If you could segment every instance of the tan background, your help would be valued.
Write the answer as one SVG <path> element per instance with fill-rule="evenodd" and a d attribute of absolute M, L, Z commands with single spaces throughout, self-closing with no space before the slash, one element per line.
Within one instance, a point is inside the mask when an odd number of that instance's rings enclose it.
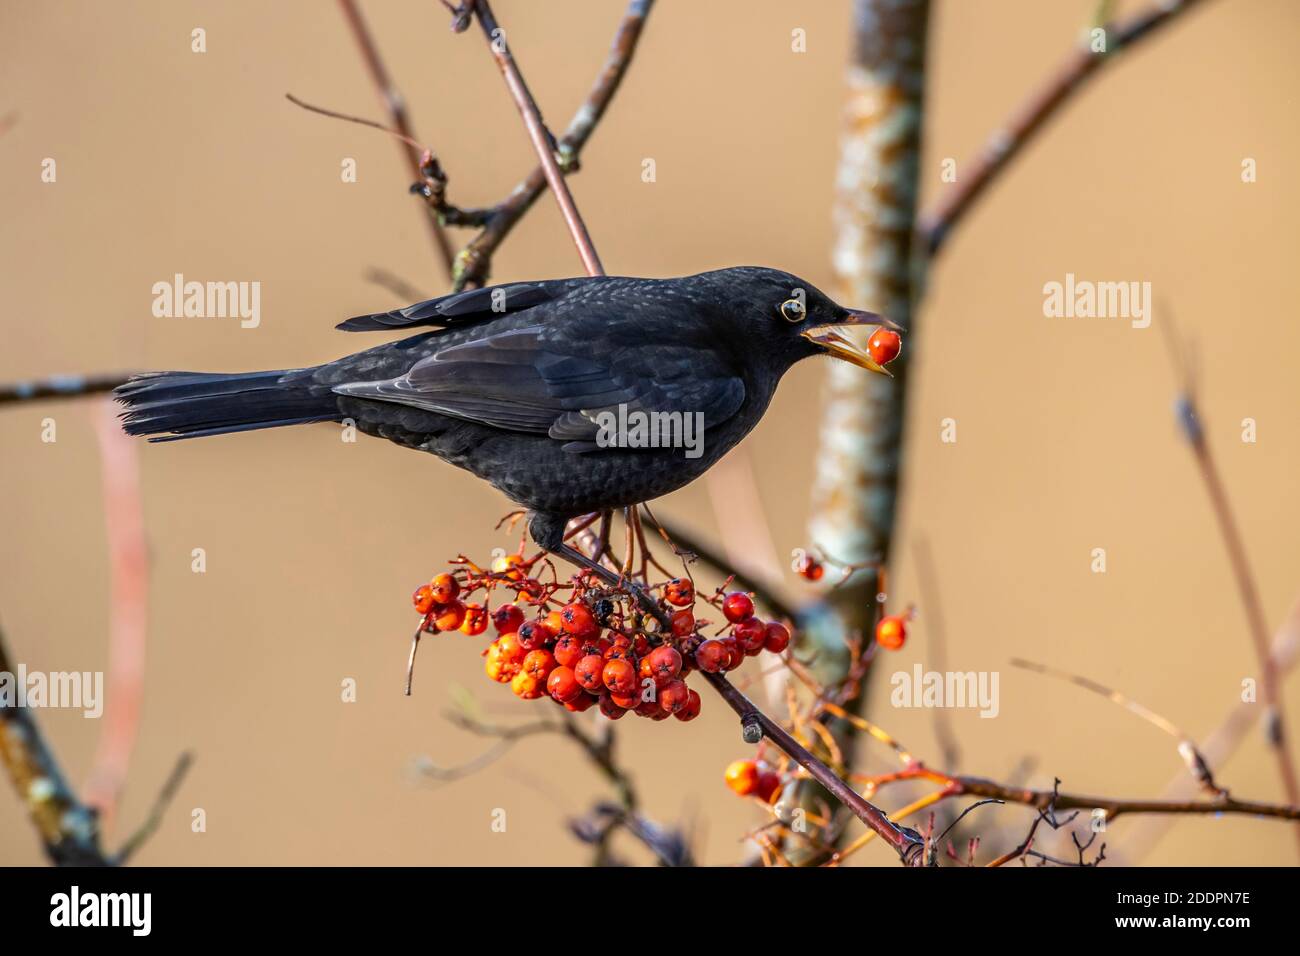
<path fill-rule="evenodd" d="M 934 543 L 955 668 L 1002 671 L 1001 717 L 956 716 L 969 770 L 1003 776 L 1024 754 L 1077 790 L 1154 796 L 1179 766 L 1168 739 L 1101 699 L 1007 667 L 1011 655 L 1035 657 L 1119 686 L 1200 737 L 1217 726 L 1256 667 L 1217 531 L 1169 411 L 1173 381 L 1159 331 L 1100 320 L 1045 320 L 1041 285 L 1065 277 L 1150 280 L 1201 345 L 1207 421 L 1274 626 L 1299 592 L 1298 406 L 1296 107 L 1300 6 L 1289 0 L 1221 0 L 1206 5 L 1094 84 L 988 197 L 937 265 L 924 315 L 904 540 L 923 530 Z M 153 585 L 143 722 L 117 834 L 140 819 L 179 750 L 193 748 L 198 762 L 164 828 L 138 858 L 142 863 L 491 864 L 583 861 L 561 820 L 604 792 L 598 778 L 561 739 L 537 739 L 471 779 L 437 789 L 414 781 L 408 767 L 420 753 L 449 764 L 478 754 L 484 744 L 441 719 L 452 685 L 468 686 L 498 719 L 526 719 L 531 708 L 485 682 L 469 639 L 426 646 L 413 700 L 400 696 L 413 587 L 459 549 L 481 554 L 510 540 L 490 530 L 507 503 L 459 472 L 367 438 L 351 446 L 319 426 L 140 449 Z M 441 287 L 396 148 L 381 134 L 309 115 L 284 102 L 283 93 L 373 116 L 377 103 L 337 9 L 331 3 L 6 3 L 0 13 L 0 109 L 22 117 L 0 144 L 3 379 L 116 368 L 250 369 L 324 362 L 364 343 L 330 330 L 343 316 L 400 304 L 362 272 L 383 265 L 433 293 Z M 774 264 L 826 285 L 847 3 L 660 2 L 625 88 L 593 140 L 574 188 L 610 271 L 668 276 L 737 263 Z M 107 568 L 95 445 L 85 405 L 26 405 L 0 413 L 0 611 L 18 656 L 37 670 L 102 669 L 106 659 Z M 436 3 L 367 3 L 367 12 L 423 136 L 440 150 L 458 202 L 496 200 L 533 164 L 525 137 L 478 35 L 452 36 Z M 1090 0 L 937 2 L 925 191 L 934 195 L 941 157 L 964 158 L 1057 61 L 1095 5 Z M 721 766 L 746 751 L 722 705 L 712 699 L 692 726 L 625 721 L 622 748 L 655 818 L 698 817 L 707 862 L 737 860 L 740 833 L 759 819 L 723 789 Z M 602 60 L 623 4 L 500 0 L 497 12 L 552 124 L 563 126 Z M 803 545 L 821 368 L 812 362 L 791 374 L 747 449 L 761 465 L 760 487 L 780 549 Z M 1293 864 L 1292 834 L 1269 822 L 1206 819 L 1181 823 L 1149 861 Z M 190 278 L 262 281 L 263 324 L 152 318 L 150 286 L 178 271 Z M 580 266 L 547 196 L 498 257 L 500 279 L 574 274 Z M 1239 795 L 1280 799 L 1275 768 L 1256 733 L 1220 775 Z M 86 773 L 99 726 L 64 713 L 42 715 L 74 780 Z M 42 859 L 17 799 L 0 790 L 0 863 Z M 890 710 L 882 697 L 872 713 L 921 753 L 936 753 L 928 712 Z M 691 487 L 660 507 L 714 533 L 707 493 Z M 886 668 L 925 662 L 926 624 Z M 917 597 L 908 549 L 898 563 L 897 598 Z M 939 444 L 938 421 L 957 418 L 959 443 Z M 1108 549 L 1109 573 L 1089 573 L 1091 548 Z M 508 834 L 489 832 L 492 807 L 509 810 Z M 59 442 L 40 443 L 40 420 L 57 417 Z M 340 161 L 356 157 L 361 181 L 341 184 Z M 1241 443 L 1238 422 L 1257 418 L 1259 443 Z M 191 548 L 207 548 L 209 572 L 190 573 Z M 207 810 L 208 833 L 189 832 L 190 808 Z M 358 703 L 338 702 L 343 678 L 359 681 Z M 1239 182 L 1245 156 L 1258 159 L 1259 183 Z M 39 182 L 42 158 L 58 160 L 58 183 Z M 793 27 L 807 29 L 808 53 L 788 51 Z M 207 29 L 208 53 L 189 52 L 193 27 Z M 639 181 L 642 158 L 657 160 L 658 183 Z M 1287 694 L 1300 718 L 1300 679 Z M 862 862 L 889 862 L 877 847 Z"/>

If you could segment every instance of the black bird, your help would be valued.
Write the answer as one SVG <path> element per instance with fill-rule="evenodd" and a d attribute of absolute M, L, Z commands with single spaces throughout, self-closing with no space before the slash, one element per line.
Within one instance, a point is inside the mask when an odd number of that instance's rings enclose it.
<path fill-rule="evenodd" d="M 579 515 L 638 504 L 680 488 L 703 473 L 755 426 L 767 408 L 781 376 L 798 360 L 826 353 L 871 370 L 885 370 L 840 331 L 851 326 L 891 324 L 872 313 L 843 309 L 807 282 L 785 272 L 759 267 L 738 267 L 673 279 L 589 277 L 503 285 L 438 297 L 396 311 L 353 317 L 337 327 L 349 332 L 435 328 L 313 368 L 233 374 L 166 372 L 137 376 L 116 391 L 126 432 L 164 441 L 311 422 L 353 422 L 360 431 L 438 456 L 487 480 L 531 512 L 529 532 L 541 547 L 559 552 L 566 521 Z M 626 447 L 637 440 L 628 422 L 675 423 L 683 441 L 694 423 L 703 424 L 702 447 Z"/>

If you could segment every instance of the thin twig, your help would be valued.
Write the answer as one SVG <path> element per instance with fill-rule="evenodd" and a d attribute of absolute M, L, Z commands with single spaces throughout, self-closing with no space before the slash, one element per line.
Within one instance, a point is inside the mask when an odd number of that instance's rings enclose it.
<path fill-rule="evenodd" d="M 487 0 L 474 0 L 474 12 L 526 128 L 547 182 L 556 199 L 588 275 L 599 276 L 605 273 L 582 217 L 575 203 L 555 156 L 556 143 L 545 125 L 538 107 L 517 65 L 503 31 L 498 24 Z"/>
<path fill-rule="evenodd" d="M 339 0 L 350 31 L 359 47 L 368 72 L 379 96 L 381 103 L 391 118 L 391 126 L 403 139 L 403 154 L 406 158 L 414 180 L 423 180 L 421 152 L 409 118 L 404 99 L 392 79 L 375 41 L 355 0 Z M 433 210 L 427 210 L 426 217 L 439 261 L 447 277 L 452 278 L 453 262 L 453 249 Z"/>
<path fill-rule="evenodd" d="M 114 862 L 119 865 L 125 864 L 158 829 L 167 810 L 177 793 L 193 762 L 193 754 L 184 751 L 179 757 L 176 764 L 159 793 L 149 814 L 139 829 L 125 842 L 116 855 Z"/>
<path fill-rule="evenodd" d="M 1043 127 L 1085 84 L 1088 79 L 1114 60 L 1117 54 L 1134 46 L 1195 6 L 1201 0 L 1164 0 L 1120 22 L 1106 27 L 1106 51 L 1094 54 L 1086 41 L 1079 43 L 1040 88 L 1036 89 L 1004 125 L 988 141 L 981 154 L 959 169 L 957 182 L 940 197 L 936 207 L 921 219 L 917 230 L 922 244 L 931 258 L 936 257 L 955 227 L 990 186 Z"/>
<path fill-rule="evenodd" d="M 654 0 L 631 0 L 614 37 L 610 52 L 595 82 L 558 143 L 558 152 L 564 172 L 575 172 L 579 167 L 580 154 L 621 84 L 642 34 L 645 22 Z M 528 177 L 518 184 L 508 197 L 494 208 L 486 226 L 456 257 L 453 287 L 457 289 L 486 283 L 490 274 L 493 254 L 546 188 L 548 180 L 544 169 L 539 165 Z"/>

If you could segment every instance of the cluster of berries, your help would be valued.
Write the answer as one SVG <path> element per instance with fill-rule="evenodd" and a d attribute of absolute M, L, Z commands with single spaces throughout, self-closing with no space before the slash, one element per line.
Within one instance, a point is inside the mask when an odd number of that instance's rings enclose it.
<path fill-rule="evenodd" d="M 542 558 L 514 554 L 499 558 L 488 572 L 462 558 L 456 571 L 442 573 L 413 593 L 415 608 L 423 616 L 422 633 L 458 631 L 471 636 L 483 634 L 491 623 L 496 635 L 484 652 L 486 673 L 491 680 L 508 685 L 519 698 L 532 700 L 547 696 L 573 713 L 597 706 L 608 719 L 618 719 L 630 712 L 656 720 L 693 720 L 701 711 L 701 695 L 685 683 L 692 670 L 714 673 L 733 670 L 764 650 L 781 654 L 792 638 L 785 624 L 756 618 L 751 596 L 738 591 L 698 595 L 690 578 L 676 578 L 654 587 L 672 625 L 664 629 L 652 616 L 643 614 L 626 590 L 594 586 L 585 572 L 568 583 L 544 582 L 532 573 Z M 726 622 L 713 637 L 700 633 L 711 623 L 695 616 L 700 602 L 719 611 Z M 493 592 L 503 588 L 513 599 L 490 610 L 486 604 Z M 481 590 L 484 603 L 464 601 Z"/>

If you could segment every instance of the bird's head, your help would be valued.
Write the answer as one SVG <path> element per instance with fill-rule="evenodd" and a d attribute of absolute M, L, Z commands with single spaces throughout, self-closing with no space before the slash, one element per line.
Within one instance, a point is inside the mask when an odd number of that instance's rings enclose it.
<path fill-rule="evenodd" d="M 868 370 L 890 375 L 885 365 L 897 355 L 899 325 L 875 313 L 843 308 L 811 284 L 780 270 L 756 267 L 737 267 L 704 275 L 724 302 L 731 333 L 744 341 L 746 352 L 758 351 L 786 368 L 804 358 L 826 354 Z M 871 328 L 884 330 L 884 335 L 870 333 Z"/>

